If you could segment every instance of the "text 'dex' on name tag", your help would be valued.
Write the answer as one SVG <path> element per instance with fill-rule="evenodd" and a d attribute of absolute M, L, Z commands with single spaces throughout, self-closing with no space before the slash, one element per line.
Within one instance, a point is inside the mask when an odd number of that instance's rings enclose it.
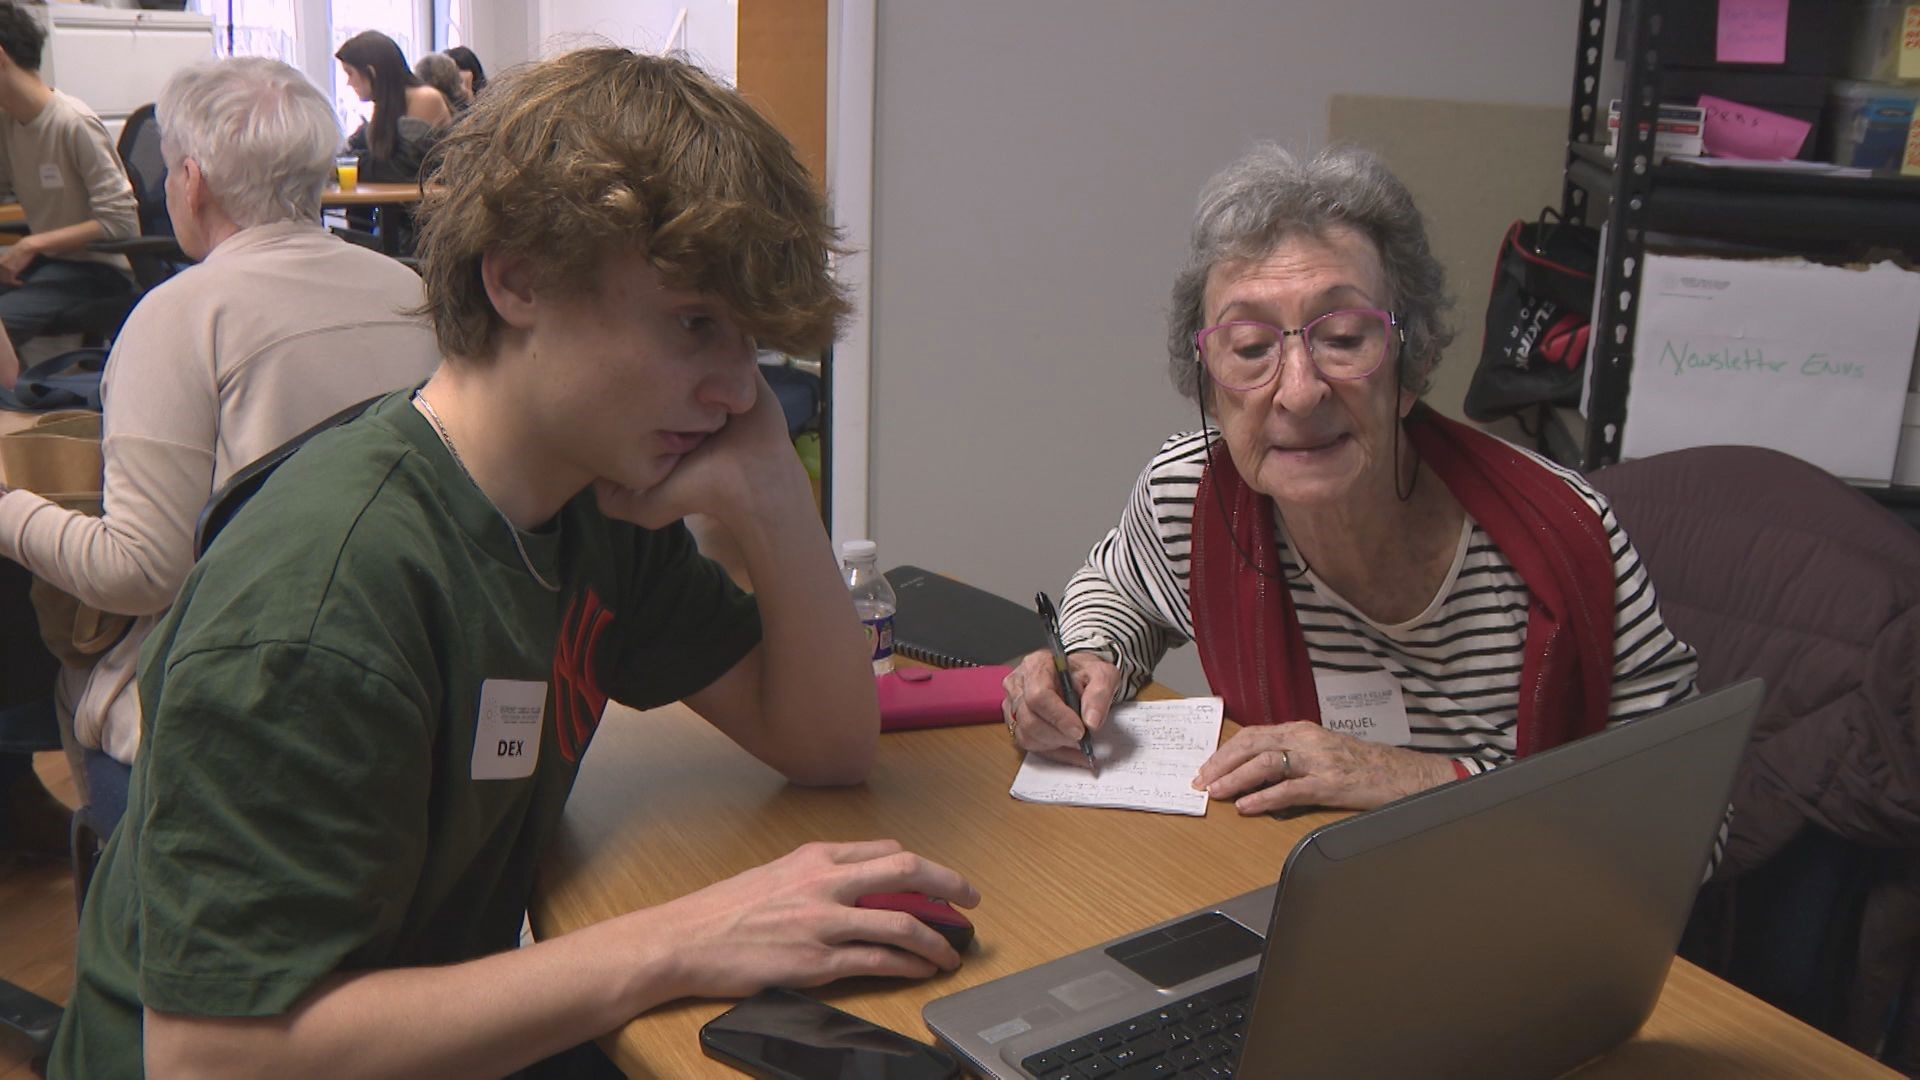
<path fill-rule="evenodd" d="M 537 767 L 548 687 L 545 681 L 486 679 L 481 689 L 470 774 L 474 780 L 505 780 L 526 778 L 532 775 Z"/>
<path fill-rule="evenodd" d="M 1329 730 L 1385 745 L 1404 746 L 1412 741 L 1402 689 L 1397 680 L 1384 670 L 1356 673 L 1316 672 L 1314 678 L 1320 705 L 1322 726 Z"/>

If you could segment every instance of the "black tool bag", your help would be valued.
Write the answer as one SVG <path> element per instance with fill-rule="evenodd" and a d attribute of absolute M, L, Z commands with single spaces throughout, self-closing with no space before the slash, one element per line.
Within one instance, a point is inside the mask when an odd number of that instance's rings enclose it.
<path fill-rule="evenodd" d="M 1577 406 L 1583 384 L 1599 246 L 1597 230 L 1565 221 L 1549 207 L 1536 222 L 1515 221 L 1502 240 L 1491 287 L 1482 353 L 1463 405 L 1468 418 L 1490 421 L 1542 404 Z"/>

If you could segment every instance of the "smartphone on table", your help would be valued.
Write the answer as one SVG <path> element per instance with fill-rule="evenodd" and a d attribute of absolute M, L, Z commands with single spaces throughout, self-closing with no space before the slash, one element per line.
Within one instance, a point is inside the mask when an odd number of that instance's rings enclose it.
<path fill-rule="evenodd" d="M 962 1076 L 958 1062 L 947 1053 L 791 990 L 770 989 L 743 1001 L 705 1025 L 699 1034 L 704 1053 L 761 1080 L 950 1080 Z"/>

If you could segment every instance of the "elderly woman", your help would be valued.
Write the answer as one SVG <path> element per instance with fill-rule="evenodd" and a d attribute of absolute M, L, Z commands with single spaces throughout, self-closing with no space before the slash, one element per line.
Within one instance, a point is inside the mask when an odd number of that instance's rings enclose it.
<path fill-rule="evenodd" d="M 1066 590 L 1061 625 L 1084 714 L 1076 717 L 1055 691 L 1046 654 L 1028 656 L 1007 680 L 1006 717 L 1019 745 L 1073 763 L 1082 729 L 1099 730 L 1113 701 L 1136 693 L 1170 645 L 1193 639 L 1211 687 L 1243 727 L 1202 766 L 1194 785 L 1250 814 L 1305 804 L 1367 809 L 1646 714 L 1692 692 L 1697 660 L 1664 626 L 1642 564 L 1602 498 L 1575 474 L 1435 413 L 1418 401 L 1451 334 L 1444 324 L 1443 276 L 1409 192 L 1373 155 L 1335 148 L 1304 162 L 1275 147 L 1260 147 L 1215 177 L 1202 194 L 1188 261 L 1173 287 L 1169 341 L 1174 384 L 1202 410 L 1203 429 L 1169 439 L 1139 478 L 1119 523 L 1093 550 Z"/>
<path fill-rule="evenodd" d="M 451 57 L 444 53 L 428 53 L 415 62 L 414 75 L 427 85 L 438 90 L 451 107 L 456 117 L 472 104 L 471 91 L 466 88 L 465 74 Z"/>
<path fill-rule="evenodd" d="M 0 494 L 0 554 L 97 609 L 135 617 L 129 632 L 88 668 L 64 670 L 56 699 L 70 716 L 68 735 L 84 749 L 90 799 L 120 791 L 143 734 L 136 671 L 142 643 L 169 607 L 195 561 L 194 526 L 204 505 L 236 472 L 342 408 L 427 377 L 439 359 L 430 327 L 410 311 L 423 301 L 418 277 L 399 263 L 333 236 L 319 224 L 321 196 L 341 134 L 330 102 L 296 70 L 276 60 L 237 58 L 184 69 L 171 77 L 157 100 L 168 209 L 181 249 L 200 262 L 145 295 L 117 337 L 104 377 L 104 516 L 92 518 L 20 489 Z M 95 804 L 105 818 L 114 804 Z"/>

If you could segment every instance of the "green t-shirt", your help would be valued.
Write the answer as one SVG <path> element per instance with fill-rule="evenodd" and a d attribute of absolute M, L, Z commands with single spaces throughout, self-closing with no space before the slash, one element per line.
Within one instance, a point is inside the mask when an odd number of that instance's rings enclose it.
<path fill-rule="evenodd" d="M 683 526 L 653 532 L 605 518 L 588 492 L 568 503 L 550 529 L 521 536 L 528 554 L 558 595 L 533 580 L 503 520 L 460 469 L 403 392 L 384 399 L 360 420 L 318 436 L 285 464 L 218 538 L 143 651 L 140 687 L 145 729 L 124 818 L 109 844 L 82 914 L 76 986 L 52 1056 L 51 1076 L 116 1077 L 141 1073 L 142 1006 L 198 1016 L 280 1015 L 332 972 L 458 962 L 514 947 L 536 869 L 608 696 L 643 709 L 679 699 L 708 685 L 749 653 L 761 636 L 757 608 L 697 549 Z"/>

